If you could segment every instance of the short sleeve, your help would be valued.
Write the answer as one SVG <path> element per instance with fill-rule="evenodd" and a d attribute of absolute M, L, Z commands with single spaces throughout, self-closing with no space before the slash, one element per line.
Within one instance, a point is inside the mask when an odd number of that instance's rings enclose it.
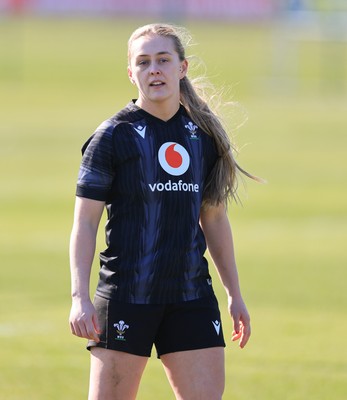
<path fill-rule="evenodd" d="M 93 135 L 84 145 L 82 149 L 82 153 L 83 155 L 79 171 L 77 185 L 76 196 L 83 197 L 95 200 L 106 201 L 109 195 L 111 189 L 114 176 L 114 164 L 113 139 L 113 132 L 114 126 L 107 122 L 105 122 L 99 126 Z"/>

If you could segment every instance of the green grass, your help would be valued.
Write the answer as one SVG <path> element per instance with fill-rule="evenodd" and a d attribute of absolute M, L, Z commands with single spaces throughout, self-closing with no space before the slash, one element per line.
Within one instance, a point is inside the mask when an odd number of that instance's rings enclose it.
<path fill-rule="evenodd" d="M 318 63 L 326 44 L 302 42 L 299 46 L 300 58 L 296 77 L 275 69 L 274 40 L 277 31 L 271 26 L 240 25 L 189 23 L 198 45 L 191 50 L 205 60 L 209 76 L 216 85 L 231 86 L 234 100 L 240 100 L 250 119 L 235 135 L 241 150 L 238 160 L 245 168 L 267 179 L 266 186 L 248 181 L 245 190 L 240 186 L 243 207 L 231 206 L 229 211 L 232 223 L 243 292 L 252 316 L 253 337 L 244 351 L 229 343 L 227 349 L 227 381 L 225 399 L 287 400 L 343 400 L 347 394 L 347 362 L 345 350 L 347 296 L 345 291 L 347 200 L 346 178 L 347 118 L 347 98 L 342 76 L 329 77 L 326 69 L 334 63 Z M 0 150 L 1 191 L 0 272 L 0 335 L 2 346 L 0 361 L 1 397 L 10 400 L 85 399 L 88 385 L 89 358 L 84 341 L 70 335 L 67 321 L 70 303 L 69 292 L 68 240 L 72 222 L 75 184 L 82 144 L 100 122 L 118 110 L 136 94 L 126 75 L 126 41 L 132 30 L 143 22 L 106 19 L 3 19 L 0 24 L 1 145 Z M 145 373 L 138 399 L 173 399 L 159 361 L 152 357 Z M 221 304 L 227 341 L 231 331 L 231 322 L 226 313 L 225 295 L 216 277 L 214 283 Z M 97 262 L 95 262 L 93 285 L 97 277 Z M 235 111 L 236 118 L 243 119 L 239 111 Z M 98 247 L 103 246 L 101 233 Z M 346 54 L 346 45 L 339 48 Z"/>

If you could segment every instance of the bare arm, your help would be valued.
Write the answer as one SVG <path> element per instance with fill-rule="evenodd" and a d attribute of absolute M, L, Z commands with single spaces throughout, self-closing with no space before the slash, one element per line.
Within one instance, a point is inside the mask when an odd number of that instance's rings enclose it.
<path fill-rule="evenodd" d="M 70 243 L 70 257 L 71 285 L 72 305 L 70 315 L 70 324 L 71 332 L 77 336 L 98 341 L 99 326 L 94 308 L 90 299 L 89 289 L 91 269 L 95 251 L 97 231 L 104 207 L 104 202 L 84 198 L 76 197 L 74 220 Z"/>
<path fill-rule="evenodd" d="M 237 269 L 234 252 L 232 233 L 231 229 L 224 205 L 220 205 L 215 207 L 210 207 L 201 211 L 200 219 L 200 223 L 206 238 L 208 248 L 228 297 L 228 303 L 229 311 L 233 319 L 234 329 L 232 336 L 233 341 L 240 339 L 240 347 L 243 348 L 249 339 L 251 331 L 250 324 L 250 318 L 242 297 L 240 289 Z"/>

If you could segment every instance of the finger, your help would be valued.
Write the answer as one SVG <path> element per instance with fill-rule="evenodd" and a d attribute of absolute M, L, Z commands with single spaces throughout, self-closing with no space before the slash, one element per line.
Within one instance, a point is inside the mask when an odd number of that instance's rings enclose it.
<path fill-rule="evenodd" d="M 95 331 L 99 334 L 101 333 L 101 330 L 97 315 L 95 314 L 94 314 L 92 319 Z"/>
<path fill-rule="evenodd" d="M 95 331 L 94 324 L 92 318 L 88 319 L 84 316 L 76 320 L 74 320 L 70 321 L 70 327 L 72 334 L 78 337 L 92 340 L 99 341 L 98 334 L 99 333 Z"/>
<path fill-rule="evenodd" d="M 238 333 L 237 331 L 236 333 L 235 329 L 232 333 L 232 341 L 236 341 L 237 340 L 241 337 L 242 333 L 243 332 L 239 329 Z"/>
<path fill-rule="evenodd" d="M 251 333 L 251 329 L 250 325 L 246 325 L 248 326 L 244 326 L 242 330 L 243 331 L 242 334 L 240 342 L 240 344 L 239 344 L 241 348 L 244 348 L 249 340 Z"/>
<path fill-rule="evenodd" d="M 87 339 L 92 340 L 98 343 L 100 340 L 98 334 L 98 333 L 95 329 L 94 325 L 93 323 L 89 330 L 88 331 L 88 335 Z"/>
<path fill-rule="evenodd" d="M 83 335 L 86 339 L 92 340 L 96 342 L 100 342 L 98 334 L 101 333 L 99 327 L 99 325 L 97 319 L 96 314 L 93 314 L 91 318 L 84 322 L 84 326 Z"/>
<path fill-rule="evenodd" d="M 92 322 L 92 318 L 87 316 L 88 315 L 82 315 L 75 319 L 73 325 L 76 336 L 83 338 L 89 339 L 91 335 L 90 333 L 92 330 L 93 326 Z"/>
<path fill-rule="evenodd" d="M 94 341 L 98 343 L 100 340 L 98 335 L 94 328 L 93 326 L 93 328 L 87 331 L 87 336 L 85 337 L 89 340 L 90 340 Z"/>
<path fill-rule="evenodd" d="M 233 328 L 235 333 L 238 334 L 239 334 L 240 330 L 240 320 L 238 316 L 234 316 L 233 319 Z"/>
<path fill-rule="evenodd" d="M 81 329 L 80 331 L 78 324 L 70 323 L 70 327 L 72 334 L 78 337 L 83 337 L 81 333 Z"/>
<path fill-rule="evenodd" d="M 70 322 L 69 326 L 70 324 L 70 330 L 72 334 L 77 336 L 76 333 L 75 329 L 72 322 Z"/>
<path fill-rule="evenodd" d="M 77 336 L 75 327 L 74 326 L 74 319 L 70 313 L 69 322 L 70 330 L 72 334 Z"/>
<path fill-rule="evenodd" d="M 92 322 L 87 320 L 80 320 L 78 324 L 77 323 L 79 335 L 79 337 L 84 338 L 90 340 L 94 340 L 94 336 L 96 336 Z"/>

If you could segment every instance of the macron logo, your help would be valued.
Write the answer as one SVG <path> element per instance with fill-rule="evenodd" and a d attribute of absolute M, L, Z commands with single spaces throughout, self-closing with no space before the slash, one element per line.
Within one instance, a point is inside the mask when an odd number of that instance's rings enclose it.
<path fill-rule="evenodd" d="M 140 125 L 136 127 L 134 126 L 135 131 L 143 138 L 145 138 L 146 126 L 142 126 Z"/>
<path fill-rule="evenodd" d="M 221 323 L 220 325 L 220 323 L 217 319 L 216 321 L 212 321 L 212 323 L 214 327 L 217 334 L 218 336 L 220 332 Z"/>

